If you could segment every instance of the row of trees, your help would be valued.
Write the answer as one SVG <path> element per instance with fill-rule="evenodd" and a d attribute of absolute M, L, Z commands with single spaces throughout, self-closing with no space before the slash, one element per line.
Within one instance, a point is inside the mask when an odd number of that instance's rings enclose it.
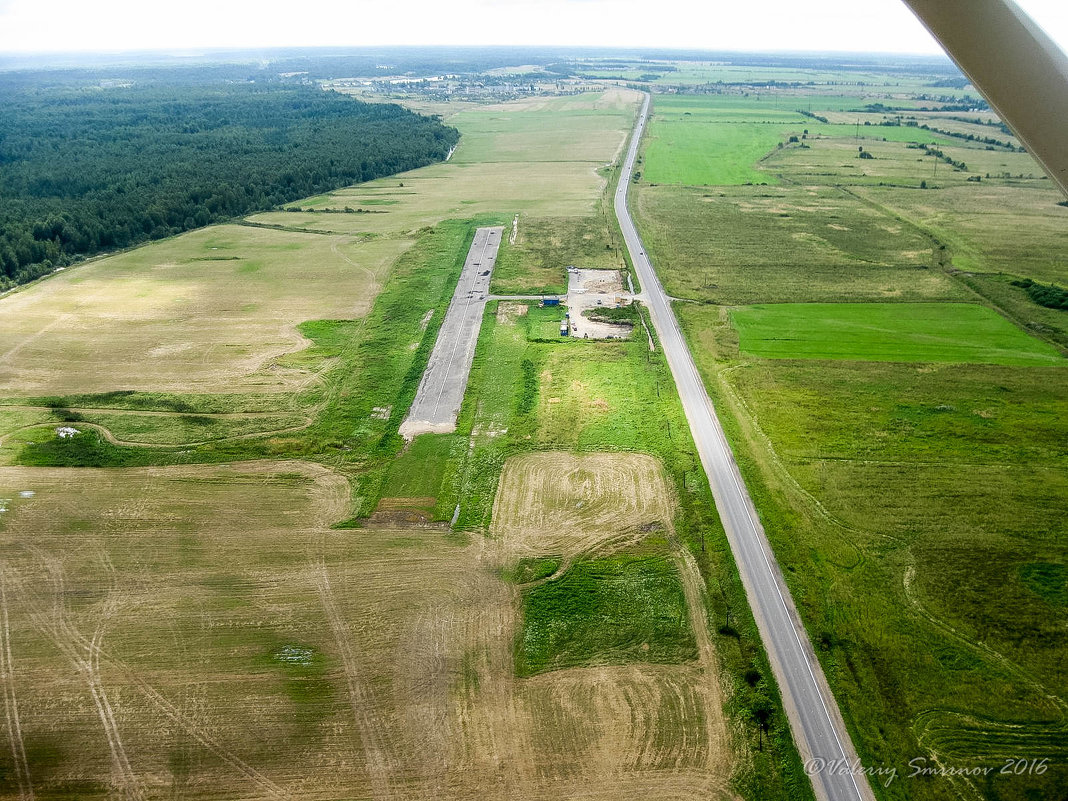
<path fill-rule="evenodd" d="M 35 86 L 22 81 L 0 85 L 0 251 L 0 288 L 26 281 L 85 256 L 170 235 L 344 186 L 420 167 L 444 158 L 459 137 L 457 130 L 393 105 L 360 103 L 339 94 L 304 86 L 176 85 L 98 89 Z"/>

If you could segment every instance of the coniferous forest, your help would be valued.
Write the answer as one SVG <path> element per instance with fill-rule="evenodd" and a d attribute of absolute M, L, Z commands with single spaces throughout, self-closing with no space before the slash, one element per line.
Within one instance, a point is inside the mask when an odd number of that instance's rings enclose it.
<path fill-rule="evenodd" d="M 141 85 L 104 87 L 0 82 L 0 244 L 0 290 L 30 280 L 88 255 L 156 239 L 350 184 L 424 166 L 444 158 L 459 136 L 457 130 L 394 105 L 363 103 L 314 86 L 243 83 Z"/>

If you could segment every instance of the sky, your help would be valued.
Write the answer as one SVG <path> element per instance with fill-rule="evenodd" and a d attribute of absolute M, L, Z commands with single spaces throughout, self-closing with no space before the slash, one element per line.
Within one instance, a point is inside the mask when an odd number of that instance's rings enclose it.
<path fill-rule="evenodd" d="M 135 50 L 185 51 L 212 48 L 256 48 L 293 46 L 444 45 L 539 45 L 644 47 L 747 51 L 757 50 L 940 53 L 938 45 L 900 0 L 577 0 L 315 0 L 298 4 L 292 0 L 183 0 L 174 4 L 141 0 L 0 0 L 0 53 L 53 52 L 117 52 Z M 1068 0 L 1017 0 L 1064 49 L 1068 49 Z"/>

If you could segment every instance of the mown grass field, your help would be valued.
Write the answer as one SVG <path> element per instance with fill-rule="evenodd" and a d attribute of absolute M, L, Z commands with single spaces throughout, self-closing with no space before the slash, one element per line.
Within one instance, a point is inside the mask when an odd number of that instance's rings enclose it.
<path fill-rule="evenodd" d="M 970 294 L 936 267 L 941 255 L 936 244 L 921 232 L 851 194 L 832 187 L 726 187 L 711 189 L 657 186 L 640 188 L 633 203 L 636 218 L 665 288 L 673 296 L 732 305 L 766 302 L 886 301 L 967 300 Z"/>
<path fill-rule="evenodd" d="M 771 151 L 760 169 L 784 182 L 775 187 L 667 187 L 638 183 L 634 203 L 648 250 L 670 293 L 704 302 L 675 305 L 798 607 L 865 765 L 897 768 L 897 781 L 872 787 L 881 799 L 1056 798 L 1065 784 L 1068 683 L 1058 655 L 1064 649 L 1065 615 L 1060 584 L 1068 565 L 1062 509 L 1068 494 L 1064 313 L 1035 305 L 1011 278 L 1066 284 L 1063 209 L 1028 155 L 911 128 L 877 125 L 895 112 L 873 111 L 866 126 L 828 125 L 806 118 L 809 136 Z M 978 777 L 905 778 L 915 757 L 990 771 Z M 953 112 L 930 112 L 922 120 L 948 131 L 999 136 L 994 126 L 953 126 Z M 1047 760 L 1038 774 L 998 774 L 1008 760 Z M 946 158 L 907 146 L 911 135 L 934 145 Z M 845 105 L 826 105 L 828 119 L 846 124 Z M 698 126 L 716 117 L 709 111 L 673 122 Z M 825 109 L 814 96 L 806 109 L 821 116 Z M 859 146 L 875 158 L 859 159 Z"/>
<path fill-rule="evenodd" d="M 730 319 L 739 333 L 739 347 L 743 354 L 777 359 L 840 359 L 870 361 L 973 363 L 1025 366 L 1032 365 L 1068 365 L 1063 356 L 1052 346 L 1027 334 L 986 306 L 975 304 L 838 303 L 834 304 L 768 304 L 734 308 Z"/>

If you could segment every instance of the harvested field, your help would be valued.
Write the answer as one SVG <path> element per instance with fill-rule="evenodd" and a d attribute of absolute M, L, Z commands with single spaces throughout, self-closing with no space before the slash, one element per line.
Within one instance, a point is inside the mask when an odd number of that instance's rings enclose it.
<path fill-rule="evenodd" d="M 0 355 L 0 392 L 10 394 L 56 394 L 126 390 L 201 392 L 271 392 L 291 390 L 310 380 L 311 372 L 272 366 L 272 360 L 309 344 L 296 328 L 297 323 L 314 319 L 356 319 L 366 314 L 390 265 L 411 243 L 406 240 L 378 240 L 359 244 L 347 237 L 311 235 L 227 225 L 207 228 L 76 268 L 0 300 L 0 341 L 7 343 Z"/>
<path fill-rule="evenodd" d="M 497 163 L 445 163 L 344 189 L 300 202 L 303 212 L 268 212 L 250 217 L 252 222 L 358 235 L 409 236 L 424 226 L 434 225 L 444 219 L 469 218 L 479 214 L 511 214 L 516 212 L 537 217 L 593 215 L 606 181 L 596 170 L 612 159 L 608 151 L 603 161 L 579 163 L 567 161 L 513 161 Z M 347 207 L 354 208 L 374 208 L 372 213 L 335 213 Z M 379 205 L 382 201 L 397 201 L 388 205 Z"/>
<path fill-rule="evenodd" d="M 318 534 L 347 510 L 347 482 L 315 464 L 263 462 L 212 468 L 171 468 L 122 471 L 0 468 L 0 497 L 11 499 L 1 525 L 5 552 L 0 596 L 8 654 L 7 715 L 17 717 L 27 785 L 40 797 L 75 796 L 79 798 L 189 796 L 283 798 L 309 775 L 319 752 L 334 750 L 332 728 L 345 725 L 345 697 L 332 686 L 332 646 L 315 593 L 313 562 L 328 545 Z M 356 781 L 359 769 L 350 761 L 323 773 L 327 782 Z M 5 771 L 0 794 L 11 793 L 13 776 Z M 269 757 L 286 742 L 284 760 Z"/>
<path fill-rule="evenodd" d="M 672 503 L 657 464 L 645 456 L 540 454 L 509 461 L 499 502 L 501 510 L 516 510 L 527 476 L 549 487 L 548 464 L 570 465 L 568 491 L 555 494 L 539 515 L 505 511 L 495 537 L 463 544 L 434 530 L 330 530 L 327 525 L 347 514 L 349 487 L 339 476 L 312 464 L 283 462 L 115 471 L 0 468 L 5 564 L 1 574 L 8 714 L 15 705 L 25 766 L 0 778 L 0 793 L 18 794 L 18 778 L 39 796 L 140 797 L 458 799 L 562 798 L 727 798 L 731 761 L 715 668 L 704 629 L 696 630 L 700 658 L 681 664 L 611 664 L 554 671 L 526 679 L 516 678 L 513 647 L 519 624 L 520 587 L 500 575 L 514 541 L 535 552 L 539 541 L 575 553 L 614 548 L 610 530 L 642 521 L 670 526 Z M 565 542 L 544 537 L 559 525 L 576 527 Z"/>
<path fill-rule="evenodd" d="M 511 458 L 504 467 L 494 507 L 492 533 L 501 543 L 509 560 L 538 555 L 556 555 L 568 559 L 581 555 L 604 555 L 641 541 L 651 529 L 669 526 L 673 513 L 673 502 L 658 462 L 649 455 L 595 453 L 582 455 L 548 452 Z"/>

